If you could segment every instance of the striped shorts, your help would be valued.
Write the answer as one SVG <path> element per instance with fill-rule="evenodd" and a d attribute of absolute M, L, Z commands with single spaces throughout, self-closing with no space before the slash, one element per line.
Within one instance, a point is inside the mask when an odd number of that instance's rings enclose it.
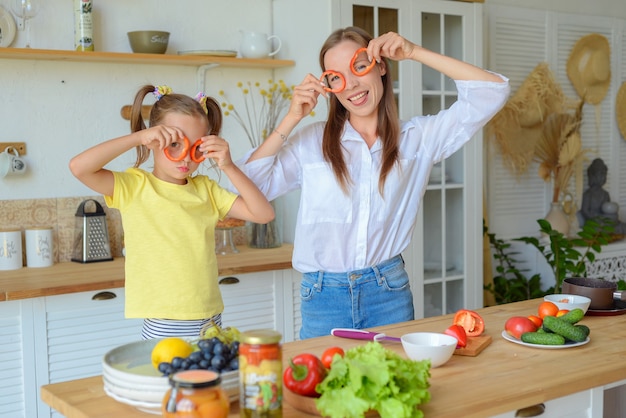
<path fill-rule="evenodd" d="M 222 324 L 221 313 L 207 319 L 191 320 L 176 320 L 152 318 L 144 318 L 141 336 L 143 340 L 156 338 L 175 337 L 185 337 L 183 336 L 199 337 L 202 330 L 208 328 L 212 320 L 217 325 L 221 327 Z"/>

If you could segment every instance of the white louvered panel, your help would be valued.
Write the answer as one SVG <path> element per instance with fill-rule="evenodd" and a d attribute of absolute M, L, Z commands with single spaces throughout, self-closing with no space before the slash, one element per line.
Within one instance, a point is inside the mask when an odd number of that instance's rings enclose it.
<path fill-rule="evenodd" d="M 300 329 L 302 324 L 301 305 L 300 288 L 301 290 L 301 274 L 297 272 L 294 272 L 292 282 L 293 309 L 294 337 L 295 340 L 300 340 Z"/>
<path fill-rule="evenodd" d="M 124 296 L 123 289 L 114 289 L 117 298 L 109 300 L 92 300 L 91 297 L 97 292 L 85 292 L 71 295 L 55 296 L 46 298 L 46 318 L 48 357 L 48 379 L 52 383 L 101 374 L 101 358 L 110 350 L 121 345 L 139 340 L 142 321 L 138 319 L 124 319 Z"/>
<path fill-rule="evenodd" d="M 223 326 L 233 326 L 243 331 L 253 329 L 265 328 L 276 329 L 276 314 L 274 272 L 242 274 L 236 276 L 240 282 L 235 284 L 224 284 L 220 285 L 225 307 L 222 316 Z"/>
<path fill-rule="evenodd" d="M 25 416 L 25 390 L 24 383 L 22 329 L 20 307 L 18 303 L 8 302 L 1 302 L 0 307 L 0 392 L 0 417 L 12 418 Z"/>
<path fill-rule="evenodd" d="M 537 227 L 536 220 L 545 216 L 546 198 L 546 184 L 536 175 L 537 165 L 533 163 L 526 174 L 517 177 L 505 166 L 495 142 L 486 142 L 488 148 L 487 177 L 489 229 L 503 239 L 523 235 L 536 233 Z M 510 78 L 512 96 L 517 91 L 523 82 L 538 63 L 546 60 L 547 53 L 546 36 L 547 27 L 545 16 L 542 12 L 519 8 L 494 6 L 490 8 L 490 59 L 489 68 Z"/>
<path fill-rule="evenodd" d="M 626 138 L 622 137 L 615 123 L 615 133 L 616 141 L 619 145 L 619 159 L 621 163 L 618 172 L 619 178 L 618 185 L 619 183 L 618 196 L 613 196 L 613 200 L 615 200 L 619 203 L 621 220 L 626 220 L 626 162 Z M 626 21 L 622 22 L 620 29 L 621 33 L 620 41 L 621 43 L 621 48 L 616 51 L 619 53 L 617 60 L 619 64 L 617 68 L 617 73 L 614 78 L 619 81 L 617 82 L 615 95 L 624 82 L 626 84 Z M 615 109 L 613 109 L 611 114 L 615 114 Z"/>

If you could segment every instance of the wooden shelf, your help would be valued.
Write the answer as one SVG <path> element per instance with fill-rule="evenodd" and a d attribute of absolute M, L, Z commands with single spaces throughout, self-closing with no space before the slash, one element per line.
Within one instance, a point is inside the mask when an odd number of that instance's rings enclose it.
<path fill-rule="evenodd" d="M 14 59 L 83 62 L 140 64 L 155 65 L 183 65 L 188 66 L 221 65 L 229 67 L 254 68 L 276 68 L 287 67 L 295 65 L 294 60 L 258 59 L 252 59 L 198 55 L 149 54 L 112 52 L 93 52 L 62 50 L 33 49 L 25 48 L 0 48 L 0 59 Z"/>

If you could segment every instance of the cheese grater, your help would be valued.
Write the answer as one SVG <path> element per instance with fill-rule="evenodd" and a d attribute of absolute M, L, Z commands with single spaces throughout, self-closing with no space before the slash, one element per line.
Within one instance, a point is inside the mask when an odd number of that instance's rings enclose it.
<path fill-rule="evenodd" d="M 106 216 L 103 207 L 95 200 L 89 199 L 82 202 L 77 209 L 75 216 L 75 231 L 76 235 L 74 243 L 72 261 L 84 263 L 113 260 L 109 238 Z M 95 205 L 95 212 L 86 212 L 85 208 L 88 202 L 93 202 Z"/>

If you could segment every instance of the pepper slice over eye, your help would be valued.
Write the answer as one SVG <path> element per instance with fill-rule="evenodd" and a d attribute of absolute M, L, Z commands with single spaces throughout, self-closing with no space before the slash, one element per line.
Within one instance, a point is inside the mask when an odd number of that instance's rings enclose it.
<path fill-rule="evenodd" d="M 180 142 L 174 142 L 164 149 L 164 153 L 167 158 L 172 161 L 177 162 L 182 161 L 185 157 L 190 147 L 190 142 L 187 137 L 183 137 L 184 146 L 182 150 L 179 150 Z M 171 147 L 172 151 L 169 151 Z"/>
<path fill-rule="evenodd" d="M 341 73 L 331 70 L 324 71 L 319 79 L 327 85 L 324 88 L 325 91 L 333 93 L 338 93 L 344 90 L 346 85 L 346 81 L 344 77 Z M 328 80 L 327 76 L 335 77 L 339 78 L 336 80 Z M 336 87 L 330 87 L 334 85 Z"/>
<path fill-rule="evenodd" d="M 190 153 L 191 160 L 197 163 L 201 163 L 205 159 L 205 155 L 197 149 L 202 144 L 202 140 L 198 138 L 191 148 Z"/>
<path fill-rule="evenodd" d="M 372 60 L 369 65 L 365 67 L 362 71 L 358 71 L 355 67 L 355 63 L 358 58 L 360 54 L 367 51 L 367 48 L 363 47 L 357 50 L 351 60 L 350 64 L 350 68 L 353 74 L 357 75 L 358 76 L 363 76 L 367 74 L 373 69 L 376 64 L 376 60 Z"/>

